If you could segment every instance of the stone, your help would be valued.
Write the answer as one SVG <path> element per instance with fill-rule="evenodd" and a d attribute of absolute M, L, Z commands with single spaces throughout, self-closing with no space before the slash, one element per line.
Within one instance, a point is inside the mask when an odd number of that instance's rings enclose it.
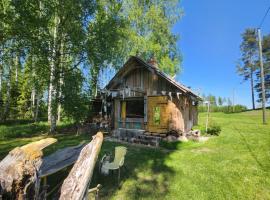
<path fill-rule="evenodd" d="M 179 139 L 177 137 L 170 135 L 167 137 L 167 140 L 170 142 L 177 141 Z"/>
<path fill-rule="evenodd" d="M 178 141 L 184 142 L 188 142 L 188 140 L 186 136 L 179 136 L 178 139 Z"/>

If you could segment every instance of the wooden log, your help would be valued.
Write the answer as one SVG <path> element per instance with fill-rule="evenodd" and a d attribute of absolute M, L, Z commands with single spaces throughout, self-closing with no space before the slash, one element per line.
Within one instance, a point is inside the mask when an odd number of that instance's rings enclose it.
<path fill-rule="evenodd" d="M 41 158 L 43 154 L 41 150 L 57 141 L 57 140 L 53 138 L 48 138 L 39 141 L 30 143 L 21 147 L 17 147 L 11 151 L 9 153 L 0 163 L 0 191 L 2 194 L 9 193 L 11 194 L 13 198 L 19 199 L 23 199 L 23 195 L 27 192 L 31 185 L 37 181 L 37 172 L 41 166 L 42 160 Z"/>
<path fill-rule="evenodd" d="M 78 159 L 74 165 L 67 178 L 65 179 L 63 184 L 61 188 L 60 200 L 80 200 L 84 198 L 84 196 L 87 192 L 89 184 L 91 181 L 92 176 L 95 164 L 102 144 L 103 138 L 103 134 L 99 131 L 93 138 L 91 142 L 83 148 Z"/>

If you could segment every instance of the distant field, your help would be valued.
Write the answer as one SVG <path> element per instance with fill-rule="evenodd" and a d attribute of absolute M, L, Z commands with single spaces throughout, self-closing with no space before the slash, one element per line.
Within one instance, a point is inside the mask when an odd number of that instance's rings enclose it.
<path fill-rule="evenodd" d="M 140 148 L 132 146 L 128 146 L 128 152 L 125 164 L 127 169 L 123 169 L 123 176 L 120 190 L 116 185 L 116 174 L 105 177 L 95 171 L 91 186 L 95 186 L 98 183 L 102 184 L 101 197 L 103 199 L 201 199 L 270 199 L 270 112 L 267 113 L 269 121 L 269 125 L 262 125 L 261 120 L 261 111 L 248 111 L 248 112 L 233 114 L 211 113 L 211 120 L 221 125 L 222 129 L 221 135 L 217 137 L 213 137 L 208 141 L 204 143 L 187 142 L 175 144 L 175 150 Z M 8 139 L 0 141 L 0 158 L 2 158 L 9 150 L 18 145 L 22 145 L 31 141 L 40 139 L 40 137 L 12 139 Z M 46 154 L 62 147 L 78 144 L 81 140 L 89 140 L 88 136 L 62 136 L 57 136 L 59 142 L 46 150 Z M 109 142 L 104 142 L 100 157 L 107 151 L 111 151 L 118 144 Z M 66 176 L 67 172 L 61 172 L 57 176 L 51 177 L 48 181 L 52 185 L 60 181 Z M 205 122 L 205 113 L 200 114 L 200 125 Z M 4 128 L 0 126 L 0 131 Z"/>

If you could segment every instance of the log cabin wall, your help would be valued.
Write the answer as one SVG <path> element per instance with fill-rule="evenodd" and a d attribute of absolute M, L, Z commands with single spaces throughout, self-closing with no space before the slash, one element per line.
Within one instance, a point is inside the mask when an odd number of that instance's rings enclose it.
<path fill-rule="evenodd" d="M 190 130 L 193 125 L 197 123 L 197 118 L 198 114 L 197 110 L 197 106 L 193 105 L 191 98 L 186 94 L 181 94 L 178 99 L 175 94 L 182 91 L 163 77 L 156 74 L 155 72 L 148 69 L 144 66 L 137 62 L 129 62 L 127 66 L 125 66 L 125 70 L 120 71 L 120 72 L 113 80 L 110 86 L 109 90 L 121 90 L 125 88 L 129 88 L 131 93 L 123 98 L 119 97 L 113 99 L 114 111 L 113 115 L 114 121 L 114 128 L 132 128 L 145 129 L 151 132 L 154 130 L 156 132 L 166 132 L 173 130 L 177 130 L 179 132 L 186 132 Z M 166 96 L 168 100 L 164 114 L 167 116 L 163 119 L 167 119 L 165 123 L 167 127 L 162 129 L 156 128 L 154 129 L 149 127 L 149 112 L 153 112 L 147 108 L 152 100 L 150 100 L 149 96 Z M 144 118 L 126 118 L 126 113 L 121 113 L 123 107 L 127 100 L 134 98 L 140 98 L 145 100 L 144 107 Z M 173 95 L 169 97 L 167 92 L 172 92 Z"/>
<path fill-rule="evenodd" d="M 180 92 L 178 91 L 176 87 L 172 86 L 168 81 L 161 77 L 155 74 L 154 74 L 148 70 L 139 66 L 136 66 L 136 68 L 128 73 L 125 78 L 124 76 L 123 79 L 123 84 L 118 86 L 118 87 L 123 88 L 127 87 L 136 90 L 144 92 L 144 95 L 142 93 L 140 94 L 132 95 L 137 96 L 142 96 L 147 95 L 147 96 L 152 95 L 162 95 L 162 91 Z"/>

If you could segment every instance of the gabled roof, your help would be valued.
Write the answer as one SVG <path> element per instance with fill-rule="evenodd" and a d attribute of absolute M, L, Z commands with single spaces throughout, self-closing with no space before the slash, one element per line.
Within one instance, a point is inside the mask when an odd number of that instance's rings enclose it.
<path fill-rule="evenodd" d="M 201 99 L 197 94 L 190 89 L 185 86 L 184 85 L 179 83 L 163 72 L 159 69 L 147 63 L 143 60 L 140 58 L 135 56 L 131 56 L 121 69 L 120 69 L 110 81 L 105 88 L 108 89 L 112 84 L 115 78 L 122 74 L 123 72 L 130 62 L 136 61 L 142 65 L 142 66 L 147 68 L 147 69 L 168 81 L 169 83 L 173 85 L 181 91 L 194 97 L 198 99 Z"/>

